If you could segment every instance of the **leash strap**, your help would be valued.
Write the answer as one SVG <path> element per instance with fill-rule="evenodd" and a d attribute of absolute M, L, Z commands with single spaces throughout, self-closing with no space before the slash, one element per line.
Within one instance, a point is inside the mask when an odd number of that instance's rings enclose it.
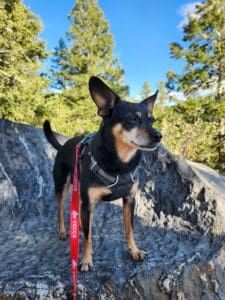
<path fill-rule="evenodd" d="M 75 163 L 73 180 L 73 184 L 72 197 L 70 209 L 70 239 L 71 271 L 71 277 L 73 292 L 73 300 L 77 299 L 76 298 L 77 283 L 78 275 L 78 266 L 79 244 L 79 185 L 78 172 L 79 150 L 80 150 L 79 146 L 76 146 L 75 151 Z"/>

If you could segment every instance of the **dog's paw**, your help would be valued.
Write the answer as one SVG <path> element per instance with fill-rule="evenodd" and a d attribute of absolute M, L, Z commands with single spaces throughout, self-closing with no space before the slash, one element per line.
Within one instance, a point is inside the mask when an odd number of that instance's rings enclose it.
<path fill-rule="evenodd" d="M 83 258 L 80 265 L 80 271 L 85 272 L 91 271 L 90 270 L 93 266 L 92 258 L 91 257 L 87 259 Z"/>
<path fill-rule="evenodd" d="M 137 249 L 133 250 L 130 250 L 130 253 L 134 261 L 143 261 L 147 254 L 147 252 Z"/>
<path fill-rule="evenodd" d="M 67 237 L 67 233 L 64 229 L 63 231 L 60 231 L 59 234 L 59 239 L 61 240 L 65 240 Z"/>

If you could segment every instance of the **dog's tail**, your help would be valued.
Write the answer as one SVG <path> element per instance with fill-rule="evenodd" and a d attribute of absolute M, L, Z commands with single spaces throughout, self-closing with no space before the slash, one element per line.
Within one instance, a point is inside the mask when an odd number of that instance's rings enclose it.
<path fill-rule="evenodd" d="M 57 150 L 59 150 L 62 146 L 58 141 L 54 135 L 54 134 L 51 128 L 50 123 L 48 120 L 46 120 L 43 125 L 43 127 L 44 133 L 46 138 L 53 147 Z"/>

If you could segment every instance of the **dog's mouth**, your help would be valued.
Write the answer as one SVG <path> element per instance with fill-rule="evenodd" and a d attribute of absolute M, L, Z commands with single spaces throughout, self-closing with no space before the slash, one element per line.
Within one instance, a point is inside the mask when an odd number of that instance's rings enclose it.
<path fill-rule="evenodd" d="M 155 143 L 150 145 L 140 145 L 132 141 L 130 142 L 137 147 L 139 149 L 143 151 L 152 151 L 156 150 L 159 145 L 159 143 Z"/>

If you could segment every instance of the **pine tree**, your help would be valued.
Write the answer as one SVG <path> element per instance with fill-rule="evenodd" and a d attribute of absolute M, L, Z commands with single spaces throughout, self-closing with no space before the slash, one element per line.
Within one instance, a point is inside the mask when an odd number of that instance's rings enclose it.
<path fill-rule="evenodd" d="M 113 39 L 109 29 L 109 25 L 104 16 L 103 11 L 99 8 L 97 0 L 77 0 L 75 5 L 70 14 L 69 19 L 71 23 L 71 27 L 67 33 L 68 41 L 66 44 L 62 39 L 55 52 L 55 63 L 56 67 L 54 71 L 55 81 L 55 86 L 62 90 L 61 99 L 70 109 L 70 114 L 66 117 L 72 120 L 76 133 L 93 130 L 99 122 L 99 118 L 96 115 L 96 110 L 94 105 L 90 98 L 88 90 L 88 79 L 93 75 L 101 77 L 104 80 L 122 97 L 128 94 L 128 89 L 124 84 L 123 76 L 124 72 L 118 61 L 113 54 Z"/>
<path fill-rule="evenodd" d="M 225 109 L 225 88 L 224 84 L 225 80 L 225 4 L 224 0 L 204 0 L 201 4 L 196 6 L 196 13 L 188 15 L 188 23 L 183 27 L 184 33 L 183 40 L 184 46 L 177 43 L 170 44 L 171 56 L 176 59 L 181 59 L 185 62 L 183 74 L 178 74 L 171 71 L 167 72 L 168 80 L 168 87 L 182 92 L 188 97 L 196 97 L 198 100 L 199 94 L 206 92 L 211 93 L 211 98 L 210 109 L 216 110 L 218 114 L 214 114 L 215 119 L 212 121 L 217 123 L 217 144 L 215 147 L 218 153 L 217 166 L 220 170 L 225 170 L 225 121 L 224 117 Z M 206 104 L 209 98 L 207 96 Z M 209 112 L 205 111 L 206 115 Z"/>
<path fill-rule="evenodd" d="M 141 99 L 145 99 L 145 98 L 149 97 L 149 96 L 152 92 L 151 86 L 150 85 L 148 81 L 144 81 L 140 94 Z"/>
<path fill-rule="evenodd" d="M 38 18 L 19 0 L 6 0 L 1 3 L 0 12 L 0 117 L 20 121 L 32 123 L 36 123 L 38 116 L 43 113 L 43 98 L 41 95 L 42 90 L 47 86 L 47 81 L 38 72 L 41 65 L 41 60 L 46 58 L 47 54 L 45 50 L 45 43 L 38 38 L 42 27 Z"/>
<path fill-rule="evenodd" d="M 170 44 L 171 56 L 176 59 L 185 59 L 185 65 L 183 74 L 179 75 L 169 71 L 168 76 L 171 80 L 173 84 L 177 84 L 178 89 L 182 90 L 187 95 L 201 88 L 201 90 L 208 89 L 216 89 L 216 95 L 217 99 L 221 98 L 225 91 L 223 84 L 225 77 L 225 61 L 224 57 L 225 51 L 225 2 L 222 0 L 206 0 L 201 4 L 196 6 L 196 13 L 188 15 L 188 23 L 184 27 L 184 35 L 183 40 L 187 46 L 186 48 L 177 43 Z"/>

